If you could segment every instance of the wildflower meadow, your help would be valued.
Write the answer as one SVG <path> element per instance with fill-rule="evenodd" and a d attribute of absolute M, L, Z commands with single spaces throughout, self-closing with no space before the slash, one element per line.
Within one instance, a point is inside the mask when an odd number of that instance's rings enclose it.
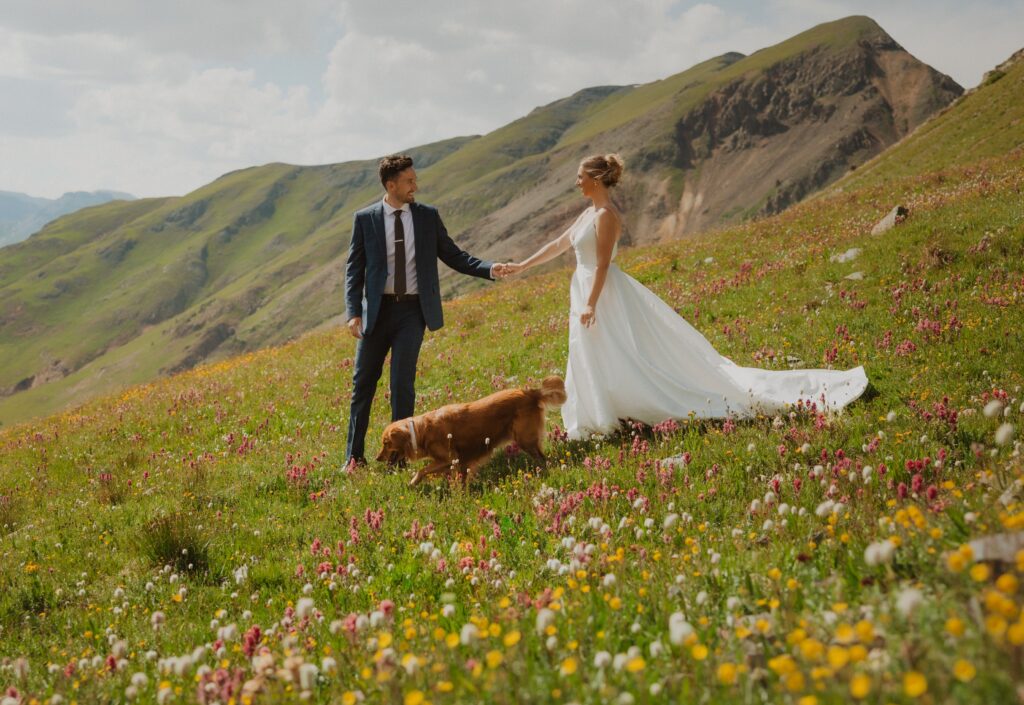
<path fill-rule="evenodd" d="M 0 433 L 0 700 L 13 703 L 452 703 L 1011 703 L 1024 698 L 1024 472 L 1019 431 L 1024 410 L 1024 150 L 978 162 L 831 191 L 775 217 L 669 244 L 622 252 L 619 264 L 672 305 L 736 363 L 770 368 L 865 366 L 871 387 L 841 415 L 827 414 L 811 400 L 777 416 L 726 420 L 677 419 L 578 442 L 567 441 L 556 412 L 549 416 L 545 466 L 508 447 L 466 488 L 446 480 L 408 488 L 410 474 L 373 463 L 348 475 L 342 470 L 354 343 L 342 330 L 316 331 L 290 344 L 199 368 Z M 427 336 L 419 362 L 418 410 L 475 398 L 565 372 L 569 270 L 494 285 L 446 304 L 447 327 Z M 368 438 L 373 447 L 388 419 L 387 385 L 381 385 Z M 869 231 L 896 203 L 909 209 L 907 220 L 881 236 Z"/>

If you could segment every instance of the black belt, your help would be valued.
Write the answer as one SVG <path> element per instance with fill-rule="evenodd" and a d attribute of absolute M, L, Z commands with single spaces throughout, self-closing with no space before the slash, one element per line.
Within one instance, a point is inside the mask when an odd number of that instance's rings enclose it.
<path fill-rule="evenodd" d="M 406 294 L 385 294 L 382 295 L 382 301 L 393 303 L 398 303 L 414 301 L 418 301 L 420 296 L 416 293 Z"/>

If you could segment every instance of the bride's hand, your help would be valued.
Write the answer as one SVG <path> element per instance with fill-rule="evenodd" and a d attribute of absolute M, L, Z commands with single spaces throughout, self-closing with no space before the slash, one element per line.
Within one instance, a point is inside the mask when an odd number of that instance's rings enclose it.
<path fill-rule="evenodd" d="M 590 327 L 596 320 L 596 315 L 593 306 L 587 306 L 585 307 L 580 315 L 580 323 L 585 327 Z"/>
<path fill-rule="evenodd" d="M 520 263 L 506 263 L 505 266 L 506 276 L 518 274 L 526 268 Z"/>

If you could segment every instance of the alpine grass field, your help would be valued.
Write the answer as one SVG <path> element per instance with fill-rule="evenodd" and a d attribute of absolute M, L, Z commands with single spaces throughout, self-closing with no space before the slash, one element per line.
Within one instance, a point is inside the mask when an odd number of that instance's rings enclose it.
<path fill-rule="evenodd" d="M 778 417 L 719 421 L 685 420 L 569 443 L 550 417 L 547 468 L 509 451 L 491 463 L 468 489 L 440 482 L 410 490 L 407 475 L 374 465 L 348 476 L 341 471 L 354 342 L 340 331 L 311 334 L 294 343 L 213 364 L 0 433 L 0 683 L 9 702 L 320 703 L 590 702 L 814 703 L 1010 703 L 1022 699 L 1024 633 L 1024 469 L 1018 436 L 1023 408 L 1024 151 L 1018 142 L 985 143 L 985 127 L 1001 120 L 1020 129 L 1024 70 L 1019 62 L 840 187 L 772 218 L 674 243 L 622 252 L 620 266 L 666 299 L 736 363 L 772 367 L 866 365 L 870 392 L 836 417 L 804 405 Z M 569 270 L 493 286 L 446 305 L 446 328 L 427 337 L 419 363 L 419 410 L 564 373 Z M 883 235 L 870 235 L 871 226 L 897 203 L 909 207 L 909 219 Z M 387 420 L 387 393 L 382 386 L 369 433 L 372 448 Z M 927 155 L 928 170 L 906 173 L 899 152 Z M 955 134 L 928 147 L 928 135 Z"/>

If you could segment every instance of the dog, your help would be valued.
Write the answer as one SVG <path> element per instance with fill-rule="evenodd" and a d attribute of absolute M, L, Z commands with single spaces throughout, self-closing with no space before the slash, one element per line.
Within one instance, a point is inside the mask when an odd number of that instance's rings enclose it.
<path fill-rule="evenodd" d="M 427 477 L 455 472 L 459 474 L 464 486 L 468 484 L 470 474 L 486 463 L 496 450 L 512 442 L 541 462 L 545 462 L 542 446 L 546 409 L 563 405 L 567 399 L 563 379 L 557 376 L 550 376 L 544 379 L 540 388 L 503 390 L 473 402 L 447 405 L 431 412 L 390 423 L 382 434 L 382 449 L 376 460 L 394 464 L 428 458 L 434 461 L 416 472 L 409 485 L 415 486 Z"/>

